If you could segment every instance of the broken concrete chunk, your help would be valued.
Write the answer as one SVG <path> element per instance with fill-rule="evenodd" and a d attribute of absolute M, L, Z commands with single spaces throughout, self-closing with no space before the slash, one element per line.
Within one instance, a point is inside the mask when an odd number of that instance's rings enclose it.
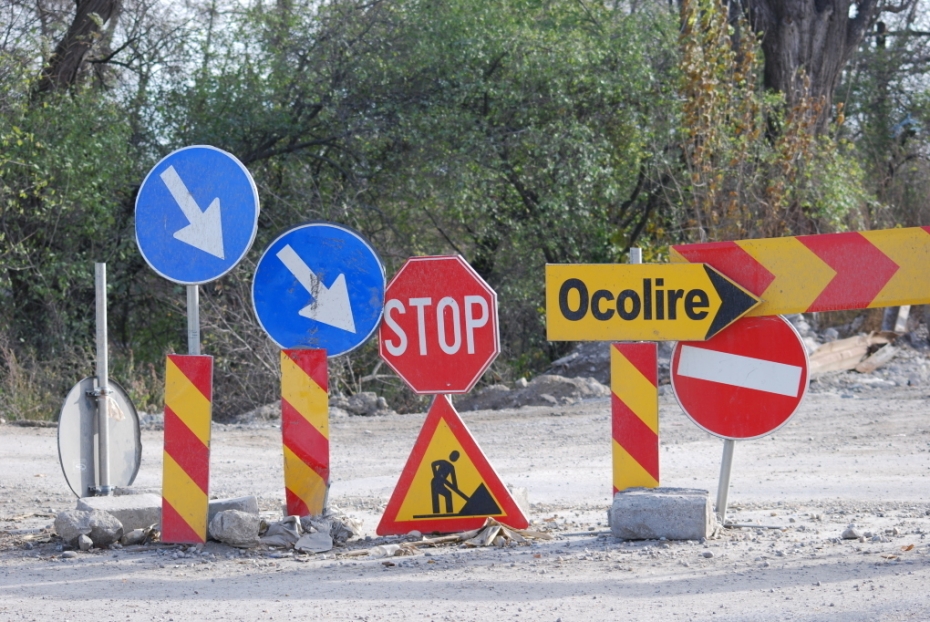
<path fill-rule="evenodd" d="M 241 548 L 249 548 L 259 544 L 259 535 L 260 520 L 257 515 L 237 510 L 224 510 L 216 514 L 209 524 L 209 534 L 211 538 L 230 545 Z"/>
<path fill-rule="evenodd" d="M 847 527 L 843 532 L 841 536 L 842 539 L 858 539 L 863 537 L 862 533 L 855 524 L 851 523 Z"/>
<path fill-rule="evenodd" d="M 234 510 L 259 516 L 259 510 L 256 497 L 252 496 L 244 496 L 235 498 L 219 499 L 209 500 L 208 523 L 220 512 L 230 510 Z"/>
<path fill-rule="evenodd" d="M 104 548 L 118 541 L 123 536 L 123 527 L 119 520 L 105 512 L 98 511 L 66 510 L 57 515 L 54 524 L 55 531 L 69 546 L 77 546 L 80 535 L 88 536 L 96 547 Z"/>
<path fill-rule="evenodd" d="M 616 537 L 629 540 L 648 540 L 664 538 L 670 540 L 697 540 L 711 536 L 716 528 L 716 518 L 713 512 L 708 492 L 703 490 L 675 488 L 631 488 L 616 494 L 608 516 L 611 533 Z"/>

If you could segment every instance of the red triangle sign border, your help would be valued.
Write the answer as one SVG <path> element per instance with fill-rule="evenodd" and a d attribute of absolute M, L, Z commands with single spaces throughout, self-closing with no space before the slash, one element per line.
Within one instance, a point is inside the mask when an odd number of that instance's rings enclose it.
<path fill-rule="evenodd" d="M 410 491 L 413 480 L 439 425 L 440 421 L 444 420 L 481 477 L 491 494 L 498 500 L 503 515 L 494 517 L 498 522 L 516 529 L 528 528 L 528 520 L 487 459 L 447 396 L 438 394 L 433 402 L 391 497 L 385 509 L 376 531 L 378 535 L 402 535 L 414 530 L 424 533 L 435 532 L 450 533 L 480 528 L 488 518 L 484 516 L 474 516 L 398 521 L 397 516 Z"/>

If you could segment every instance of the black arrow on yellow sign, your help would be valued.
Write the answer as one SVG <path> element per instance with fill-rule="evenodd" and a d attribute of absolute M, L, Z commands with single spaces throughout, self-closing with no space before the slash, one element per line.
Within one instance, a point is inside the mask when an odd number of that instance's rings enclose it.
<path fill-rule="evenodd" d="M 546 292 L 547 336 L 550 341 L 615 341 L 708 340 L 758 304 L 759 299 L 706 264 L 597 264 L 575 265 L 548 264 L 546 268 Z M 678 268 L 692 268 L 686 271 Z"/>

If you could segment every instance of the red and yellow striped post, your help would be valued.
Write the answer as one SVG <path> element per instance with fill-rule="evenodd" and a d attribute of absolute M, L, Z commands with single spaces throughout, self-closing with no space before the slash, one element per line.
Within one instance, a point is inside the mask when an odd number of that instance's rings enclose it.
<path fill-rule="evenodd" d="M 659 487 L 658 393 L 657 386 L 657 344 L 653 342 L 615 343 L 611 345 L 612 434 L 613 442 L 613 494 L 631 487 Z"/>
<path fill-rule="evenodd" d="M 321 515 L 325 507 L 329 485 L 328 394 L 328 376 L 326 351 L 319 349 L 291 349 L 281 351 L 282 413 L 281 425 L 283 445 L 285 490 L 287 510 L 288 515 Z"/>
<path fill-rule="evenodd" d="M 213 357 L 207 356 L 168 355 L 166 366 L 162 508 L 162 541 L 170 543 L 204 543 L 207 537 L 209 458 L 212 406 L 212 385 Z"/>

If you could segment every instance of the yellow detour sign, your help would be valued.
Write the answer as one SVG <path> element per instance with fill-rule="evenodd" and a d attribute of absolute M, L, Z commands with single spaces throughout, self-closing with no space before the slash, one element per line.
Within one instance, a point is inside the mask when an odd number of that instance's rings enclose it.
<path fill-rule="evenodd" d="M 699 264 L 604 264 L 572 265 L 550 264 L 546 266 L 546 298 L 547 338 L 551 341 L 624 341 L 707 340 L 757 305 L 759 299 L 712 268 Z"/>
<path fill-rule="evenodd" d="M 438 395 L 435 399 L 396 487 L 377 529 L 379 535 L 405 534 L 413 530 L 423 532 L 457 532 L 481 527 L 489 516 L 514 528 L 522 529 L 528 527 L 528 521 L 476 443 L 446 396 Z"/>

